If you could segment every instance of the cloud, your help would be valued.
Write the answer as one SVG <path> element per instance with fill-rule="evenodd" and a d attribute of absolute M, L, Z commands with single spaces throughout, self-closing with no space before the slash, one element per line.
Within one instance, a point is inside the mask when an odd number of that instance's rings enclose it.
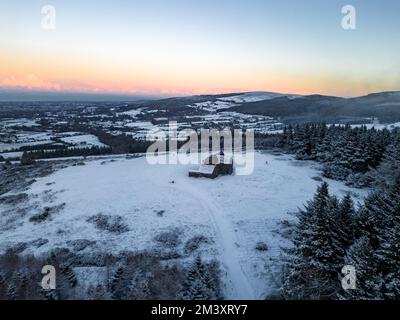
<path fill-rule="evenodd" d="M 10 88 L 27 89 L 55 90 L 58 91 L 62 89 L 62 88 L 59 84 L 48 81 L 43 80 L 34 74 L 28 74 L 18 77 L 12 76 L 4 79 L 0 81 L 0 87 Z"/>

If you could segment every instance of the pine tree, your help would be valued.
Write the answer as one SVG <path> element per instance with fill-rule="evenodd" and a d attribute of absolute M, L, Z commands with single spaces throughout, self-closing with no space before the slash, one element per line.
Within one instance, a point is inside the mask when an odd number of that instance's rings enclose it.
<path fill-rule="evenodd" d="M 355 212 L 354 203 L 349 193 L 347 193 L 339 204 L 335 220 L 337 231 L 336 229 L 338 235 L 338 239 L 341 243 L 341 247 L 345 250 L 353 243 L 355 235 Z"/>
<path fill-rule="evenodd" d="M 400 268 L 400 252 L 399 248 L 400 230 L 400 178 L 397 178 L 396 182 L 391 188 L 387 188 L 381 191 L 377 191 L 373 193 L 367 198 L 358 218 L 359 232 L 359 236 L 363 236 L 367 237 L 373 252 L 373 263 L 376 265 L 377 275 L 379 271 L 379 277 L 375 277 L 375 284 L 370 294 L 377 298 L 396 299 L 400 299 L 400 276 L 399 272 Z"/>
<path fill-rule="evenodd" d="M 129 282 L 127 289 L 127 295 L 128 299 L 139 300 L 146 300 L 151 299 L 152 293 L 151 295 L 150 283 L 152 279 L 147 276 L 144 272 L 133 272 L 132 277 Z"/>
<path fill-rule="evenodd" d="M 98 284 L 96 287 L 90 286 L 87 291 L 87 295 L 88 299 L 93 300 L 103 300 L 107 299 L 107 291 L 104 285 Z"/>
<path fill-rule="evenodd" d="M 400 300 L 400 227 L 398 224 L 388 235 L 390 239 L 386 249 L 386 253 L 383 259 L 387 262 L 386 269 L 386 273 L 383 279 L 384 283 L 383 290 L 383 295 L 385 299 L 391 299 Z"/>
<path fill-rule="evenodd" d="M 357 240 L 349 249 L 344 264 L 354 266 L 356 273 L 356 289 L 347 290 L 345 291 L 342 289 L 338 297 L 342 299 L 360 300 L 379 299 L 381 298 L 380 292 L 380 288 L 382 284 L 375 259 L 374 258 L 374 253 L 368 237 L 364 236 Z"/>
<path fill-rule="evenodd" d="M 381 187 L 392 186 L 395 182 L 395 178 L 400 175 L 400 133 L 393 138 L 391 144 L 387 148 L 383 156 L 383 160 L 377 168 L 372 174 L 375 181 L 375 186 Z"/>
<path fill-rule="evenodd" d="M 214 300 L 222 299 L 222 295 L 220 287 L 220 266 L 218 262 L 214 260 L 210 262 L 207 266 L 207 271 L 204 278 L 206 287 L 209 288 L 210 295 L 209 299 L 216 299 Z"/>
<path fill-rule="evenodd" d="M 182 298 L 186 300 L 206 300 L 214 298 L 212 292 L 208 286 L 209 280 L 206 275 L 207 269 L 205 264 L 199 256 L 198 256 L 191 265 L 188 270 L 186 276 L 184 283 L 183 288 Z"/>
<path fill-rule="evenodd" d="M 111 291 L 113 300 L 114 299 L 119 300 L 124 298 L 125 291 L 125 287 L 124 285 L 125 281 L 124 276 L 124 268 L 120 265 L 116 270 L 112 278 L 110 286 Z"/>
<path fill-rule="evenodd" d="M 344 126 L 330 126 L 328 127 L 324 124 L 303 124 L 292 127 L 286 127 L 282 135 L 278 140 L 277 147 L 283 147 L 290 152 L 295 154 L 299 160 L 312 159 L 323 162 L 324 166 L 323 172 L 325 176 L 334 179 L 348 181 L 349 184 L 356 186 L 369 186 L 373 179 L 371 174 L 367 174 L 371 169 L 375 169 L 381 162 L 383 153 L 391 140 L 394 148 L 398 148 L 399 144 L 396 140 L 397 133 L 392 133 L 387 130 L 378 130 L 372 129 L 368 130 L 365 126 L 358 128 L 352 128 L 348 125 Z M 388 151 L 387 162 L 391 157 L 395 157 L 394 164 L 399 163 L 397 156 L 393 156 L 393 151 Z M 393 167 L 398 169 L 398 165 Z"/>
<path fill-rule="evenodd" d="M 30 165 L 35 163 L 35 161 L 32 157 L 31 154 L 25 151 L 24 151 L 22 156 L 21 157 L 20 161 L 21 165 Z"/>
<path fill-rule="evenodd" d="M 395 181 L 394 185 L 388 190 L 386 196 L 388 204 L 387 209 L 385 212 L 385 223 L 381 225 L 381 228 L 378 237 L 379 245 L 376 251 L 376 255 L 379 262 L 380 267 L 383 272 L 384 285 L 383 288 L 383 294 L 386 299 L 400 299 L 400 175 Z"/>
<path fill-rule="evenodd" d="M 61 264 L 60 266 L 61 274 L 65 277 L 68 284 L 71 288 L 75 287 L 77 284 L 77 279 L 75 274 L 72 268 L 69 264 Z"/>
<path fill-rule="evenodd" d="M 330 197 L 327 183 L 323 183 L 318 189 L 312 201 L 309 201 L 305 209 L 300 211 L 299 216 L 299 221 L 296 227 L 295 233 L 295 237 L 293 241 L 294 247 L 289 250 L 289 261 L 287 267 L 287 275 L 284 281 L 283 288 L 283 294 L 286 298 L 293 299 L 333 299 L 339 289 L 338 276 L 339 268 L 343 263 L 344 250 L 339 238 L 340 234 L 336 231 L 335 216 L 339 208 L 338 200 L 334 197 Z"/>
<path fill-rule="evenodd" d="M 57 290 L 49 290 L 41 289 L 41 294 L 44 300 L 58 300 L 59 298 L 59 294 L 58 296 Z"/>

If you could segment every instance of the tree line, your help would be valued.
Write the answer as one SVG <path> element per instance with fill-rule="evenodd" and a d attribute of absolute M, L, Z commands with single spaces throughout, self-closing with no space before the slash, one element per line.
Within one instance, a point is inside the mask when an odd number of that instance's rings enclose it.
<path fill-rule="evenodd" d="M 329 193 L 328 183 L 324 182 L 318 189 L 312 200 L 307 203 L 303 209 L 299 210 L 291 238 L 292 246 L 286 252 L 281 292 L 284 299 L 400 299 L 400 130 L 378 130 L 361 127 L 352 128 L 348 126 L 327 126 L 323 124 L 303 124 L 305 125 L 288 126 L 280 136 L 274 141 L 274 145 L 295 154 L 297 159 L 308 160 L 315 160 L 323 164 L 323 173 L 326 177 L 344 181 L 350 185 L 362 187 L 368 186 L 373 190 L 366 198 L 363 203 L 356 206 L 349 193 L 341 199 Z M 356 290 L 344 290 L 341 281 L 343 276 L 342 269 L 346 265 L 354 266 L 356 273 Z"/>
<path fill-rule="evenodd" d="M 361 300 L 374 299 L 400 299 L 400 176 L 393 184 L 383 189 L 372 192 L 365 200 L 364 204 L 357 209 L 348 193 L 342 200 L 330 194 L 327 183 L 323 183 L 318 189 L 314 197 L 297 215 L 298 221 L 293 227 L 292 247 L 286 250 L 286 258 L 283 276 L 282 294 L 285 299 L 357 299 Z M 352 290 L 344 290 L 341 283 L 341 271 L 344 265 L 354 266 L 356 273 L 356 288 Z"/>
<path fill-rule="evenodd" d="M 296 155 L 297 160 L 315 160 L 323 164 L 323 173 L 325 177 L 345 181 L 348 185 L 359 187 L 382 185 L 388 180 L 394 182 L 394 177 L 400 173 L 400 130 L 385 130 L 368 129 L 364 126 L 353 128 L 349 125 L 343 126 L 328 126 L 324 124 L 304 124 L 286 127 L 275 143 L 276 146 Z"/>

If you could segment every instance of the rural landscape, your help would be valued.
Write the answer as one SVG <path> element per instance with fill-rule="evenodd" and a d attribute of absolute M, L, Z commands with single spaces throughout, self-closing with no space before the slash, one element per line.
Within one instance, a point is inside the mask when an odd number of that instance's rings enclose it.
<path fill-rule="evenodd" d="M 178 317 L 193 314 L 247 316 L 277 301 L 281 311 L 297 309 L 285 307 L 294 301 L 400 300 L 400 62 L 399 58 L 400 2 L 396 0 L 329 0 L 216 0 L 118 0 L 112 1 L 16 0 L 0 2 L 0 281 L 0 301 L 21 300 L 47 300 L 48 306 L 70 300 L 99 301 L 110 313 L 127 303 L 137 314 Z"/>
<path fill-rule="evenodd" d="M 258 92 L 218 96 L 199 96 L 132 103 L 49 103 L 44 105 L 33 103 L 2 103 L 1 114 L 1 247 L 1 296 L 6 299 L 47 298 L 70 299 L 257 299 L 280 298 L 354 298 L 342 289 L 339 279 L 341 266 L 357 263 L 366 277 L 376 272 L 376 287 L 370 292 L 371 279 L 358 277 L 364 291 L 356 293 L 359 298 L 391 298 L 397 296 L 398 230 L 399 181 L 396 176 L 400 167 L 400 112 L 396 118 L 395 108 L 400 105 L 400 92 L 376 94 L 351 100 L 362 112 L 355 107 L 346 114 L 336 110 L 351 101 L 329 97 L 284 95 Z M 196 169 L 196 165 L 149 165 L 144 155 L 150 143 L 147 133 L 156 127 L 162 128 L 172 119 L 183 128 L 250 129 L 255 131 L 254 173 L 244 176 L 229 174 L 210 179 L 189 177 L 188 171 Z M 59 269 L 63 286 L 49 292 L 37 290 L 36 284 L 42 276 L 39 270 L 26 269 L 27 263 L 40 267 L 44 261 L 52 261 Z M 269 116 L 256 111 L 261 104 L 267 106 L 287 100 L 287 109 L 281 109 L 282 115 Z M 340 106 L 331 108 L 328 117 L 332 122 L 313 123 L 314 115 L 326 111 L 322 106 L 329 100 L 339 100 Z M 316 106 L 300 112 L 301 102 L 308 104 L 312 99 Z M 375 250 L 381 250 L 375 265 L 369 265 Z M 393 123 L 386 123 L 387 107 L 392 114 Z M 292 118 L 300 114 L 305 120 L 293 122 Z M 295 114 L 290 113 L 290 104 L 297 105 Z M 387 278 L 391 283 L 381 282 L 384 270 Z M 307 282 L 304 274 L 315 269 Z"/>

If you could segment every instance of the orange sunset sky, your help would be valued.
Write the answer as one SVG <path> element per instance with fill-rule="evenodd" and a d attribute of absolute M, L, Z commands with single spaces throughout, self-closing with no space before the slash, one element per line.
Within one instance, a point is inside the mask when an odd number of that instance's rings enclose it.
<path fill-rule="evenodd" d="M 400 29 L 400 20 L 395 15 L 396 10 L 400 15 L 399 1 L 353 1 L 357 11 L 357 30 L 346 31 L 341 28 L 341 9 L 344 1 L 289 0 L 279 1 L 224 1 L 161 0 L 137 1 L 87 1 L 83 4 L 78 1 L 51 1 L 56 11 L 56 29 L 44 31 L 41 27 L 43 1 L 0 1 L 0 89 L 16 89 L 108 93 L 177 95 L 247 91 L 269 91 L 306 94 L 312 93 L 351 96 L 380 91 L 400 90 L 400 66 L 398 33 Z"/>

